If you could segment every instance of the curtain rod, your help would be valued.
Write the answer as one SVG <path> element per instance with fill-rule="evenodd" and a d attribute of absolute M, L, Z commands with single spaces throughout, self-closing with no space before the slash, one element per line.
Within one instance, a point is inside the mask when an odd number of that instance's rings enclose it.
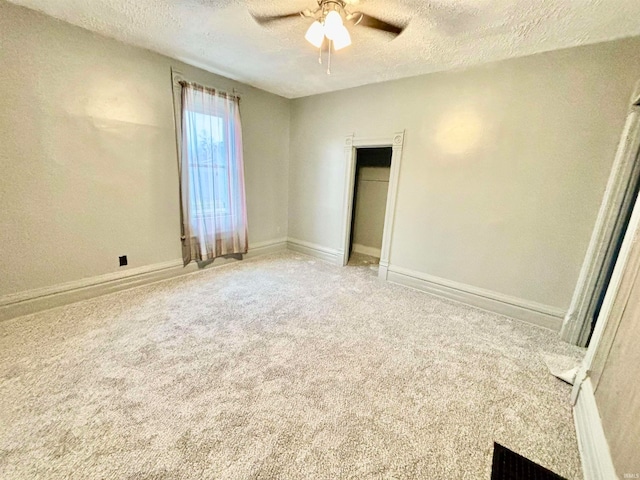
<path fill-rule="evenodd" d="M 180 80 L 178 83 L 182 86 L 188 86 L 203 90 L 216 95 L 226 97 L 232 99 L 240 100 L 240 96 L 239 96 L 234 88 L 231 93 L 202 85 L 194 82 L 190 82 L 185 80 Z"/>

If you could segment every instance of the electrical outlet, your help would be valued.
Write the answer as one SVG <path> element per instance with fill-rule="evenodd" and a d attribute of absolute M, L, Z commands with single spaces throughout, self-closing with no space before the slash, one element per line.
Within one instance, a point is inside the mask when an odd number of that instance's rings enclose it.
<path fill-rule="evenodd" d="M 119 264 L 120 266 L 124 266 L 128 265 L 128 263 L 127 256 L 125 255 L 119 257 Z"/>

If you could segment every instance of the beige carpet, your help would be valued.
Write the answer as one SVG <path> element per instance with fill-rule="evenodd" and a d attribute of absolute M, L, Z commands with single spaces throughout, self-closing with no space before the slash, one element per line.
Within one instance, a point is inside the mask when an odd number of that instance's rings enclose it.
<path fill-rule="evenodd" d="M 377 270 L 379 263 L 379 258 L 372 256 L 356 252 L 352 252 L 349 258 L 347 266 L 368 266 Z"/>
<path fill-rule="evenodd" d="M 0 477 L 4 479 L 59 478 L 84 479 L 410 479 L 488 479 L 494 440 L 571 479 L 582 478 L 569 400 L 570 387 L 547 372 L 542 354 L 580 356 L 582 351 L 559 342 L 555 333 L 377 280 L 369 267 L 340 268 L 302 255 L 285 253 L 238 263 L 0 323 Z"/>

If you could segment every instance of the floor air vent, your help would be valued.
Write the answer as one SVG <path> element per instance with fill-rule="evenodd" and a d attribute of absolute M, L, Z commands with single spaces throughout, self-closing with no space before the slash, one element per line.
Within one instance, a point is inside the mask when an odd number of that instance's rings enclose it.
<path fill-rule="evenodd" d="M 491 480 L 567 480 L 526 458 L 512 451 L 501 445 L 494 443 L 494 449 Z"/>

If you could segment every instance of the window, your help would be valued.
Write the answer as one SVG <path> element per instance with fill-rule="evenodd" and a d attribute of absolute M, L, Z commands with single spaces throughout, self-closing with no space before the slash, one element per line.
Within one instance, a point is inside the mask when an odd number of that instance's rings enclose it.
<path fill-rule="evenodd" d="M 247 230 L 242 147 L 242 135 L 239 111 L 239 101 L 236 97 L 194 84 L 183 82 L 181 86 L 180 121 L 180 175 L 183 254 L 185 265 L 192 260 L 209 260 L 220 256 L 247 252 Z"/>
<path fill-rule="evenodd" d="M 190 195 L 190 208 L 196 218 L 229 214 L 229 190 L 227 181 L 228 175 L 228 170 L 225 158 L 225 148 L 223 129 L 223 118 L 216 116 L 193 112 L 185 118 L 187 132 L 194 132 L 188 136 L 189 159 L 188 166 L 189 170 L 190 192 L 194 192 L 197 184 L 203 184 L 201 195 Z"/>

